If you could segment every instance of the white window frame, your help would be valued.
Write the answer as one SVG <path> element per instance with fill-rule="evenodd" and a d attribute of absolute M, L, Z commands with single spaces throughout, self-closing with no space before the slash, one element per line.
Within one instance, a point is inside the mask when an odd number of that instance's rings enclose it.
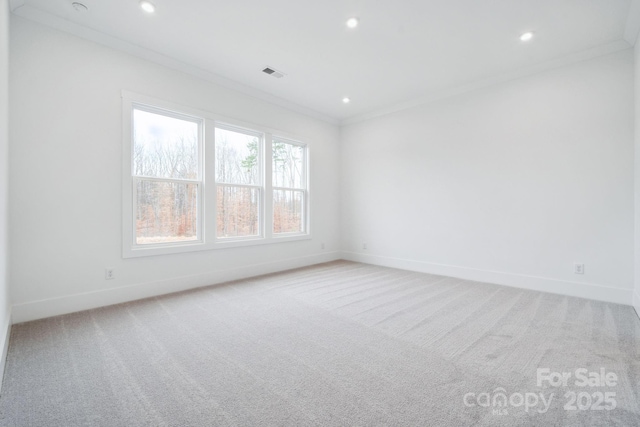
<path fill-rule="evenodd" d="M 122 242 L 123 258 L 130 258 L 247 246 L 311 239 L 310 184 L 309 145 L 300 141 L 300 138 L 275 129 L 244 122 L 219 115 L 127 91 L 122 91 L 123 119 L 122 225 Z M 218 185 L 215 172 L 215 127 L 243 132 L 262 135 L 260 172 L 262 179 L 260 187 L 259 226 L 260 232 L 258 236 L 249 236 L 218 238 L 216 221 L 217 217 L 216 200 Z M 199 180 L 190 180 L 138 177 L 133 175 L 133 108 L 182 119 L 199 122 L 198 148 L 199 152 Z M 191 241 L 137 245 L 135 237 L 135 218 L 136 182 L 140 179 L 155 180 L 165 182 L 192 182 L 198 185 L 197 230 L 197 239 Z M 303 233 L 273 233 L 273 211 L 272 160 L 272 144 L 274 139 L 284 142 L 304 147 L 305 193 L 303 209 L 305 228 Z M 237 185 L 220 183 L 220 185 Z"/>

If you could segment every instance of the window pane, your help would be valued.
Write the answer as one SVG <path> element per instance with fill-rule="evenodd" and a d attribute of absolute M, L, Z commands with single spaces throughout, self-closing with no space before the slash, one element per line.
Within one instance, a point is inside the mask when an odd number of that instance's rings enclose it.
<path fill-rule="evenodd" d="M 281 233 L 304 232 L 304 216 L 303 207 L 304 191 L 282 190 L 274 190 L 273 195 L 273 219 L 274 233 Z"/>
<path fill-rule="evenodd" d="M 217 182 L 234 184 L 240 184 L 249 185 L 260 184 L 261 180 L 259 174 L 261 161 L 260 154 L 260 138 L 256 136 L 224 129 L 216 128 L 215 138 L 216 156 L 216 178 Z"/>
<path fill-rule="evenodd" d="M 145 176 L 161 178 L 190 179 L 198 179 L 198 123 L 140 110 L 134 109 L 133 114 L 133 151 L 133 174 L 137 176 Z"/>
<path fill-rule="evenodd" d="M 217 234 L 218 238 L 249 236 L 255 236 L 259 235 L 259 215 L 258 217 L 260 192 L 258 188 L 252 188 L 229 186 L 218 186 L 217 199 Z"/>
<path fill-rule="evenodd" d="M 303 147 L 275 140 L 273 140 L 273 187 L 305 188 L 304 179 L 304 149 Z"/>
<path fill-rule="evenodd" d="M 197 184 L 188 184 L 139 180 L 137 184 L 136 225 L 136 244 L 148 244 L 197 240 Z"/>

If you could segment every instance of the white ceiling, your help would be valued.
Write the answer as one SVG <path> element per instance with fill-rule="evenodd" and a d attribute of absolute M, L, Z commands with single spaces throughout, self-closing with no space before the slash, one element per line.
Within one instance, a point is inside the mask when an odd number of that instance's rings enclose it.
<path fill-rule="evenodd" d="M 341 0 L 304 1 L 298 0 L 243 0 L 223 1 L 201 0 L 152 0 L 158 9 L 154 15 L 144 14 L 136 0 L 76 0 L 88 5 L 89 11 L 80 13 L 71 6 L 72 0 L 11 0 L 14 13 L 205 77 L 263 98 L 333 121 L 350 121 L 474 86 L 497 78 L 551 67 L 568 58 L 580 59 L 629 47 L 640 27 L 640 11 L 637 0 L 400 0 L 393 1 Z M 283 79 L 277 79 L 260 72 L 267 65 L 287 74 Z M 360 26 L 352 31 L 344 25 L 351 16 L 359 17 Z M 518 38 L 524 31 L 535 31 L 535 38 L 526 44 Z M 353 101 L 346 106 L 341 101 L 346 95 Z"/>

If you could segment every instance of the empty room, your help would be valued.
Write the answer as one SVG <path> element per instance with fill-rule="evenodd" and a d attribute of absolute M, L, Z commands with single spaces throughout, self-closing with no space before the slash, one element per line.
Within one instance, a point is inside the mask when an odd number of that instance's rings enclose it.
<path fill-rule="evenodd" d="M 0 426 L 640 426 L 640 0 L 423 0 L 229 1 L 181 0 L 0 0 Z"/>

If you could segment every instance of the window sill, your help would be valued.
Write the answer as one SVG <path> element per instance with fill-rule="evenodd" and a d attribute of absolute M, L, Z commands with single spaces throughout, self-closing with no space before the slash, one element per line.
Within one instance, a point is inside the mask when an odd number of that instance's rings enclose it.
<path fill-rule="evenodd" d="M 200 241 L 185 243 L 181 242 L 177 243 L 134 248 L 130 247 L 123 248 L 123 259 L 133 258 L 186 253 L 201 251 L 265 245 L 306 240 L 312 240 L 311 234 L 284 234 L 281 236 L 276 236 L 269 238 L 261 238 L 229 239 L 218 239 L 212 243 L 208 243 Z"/>

